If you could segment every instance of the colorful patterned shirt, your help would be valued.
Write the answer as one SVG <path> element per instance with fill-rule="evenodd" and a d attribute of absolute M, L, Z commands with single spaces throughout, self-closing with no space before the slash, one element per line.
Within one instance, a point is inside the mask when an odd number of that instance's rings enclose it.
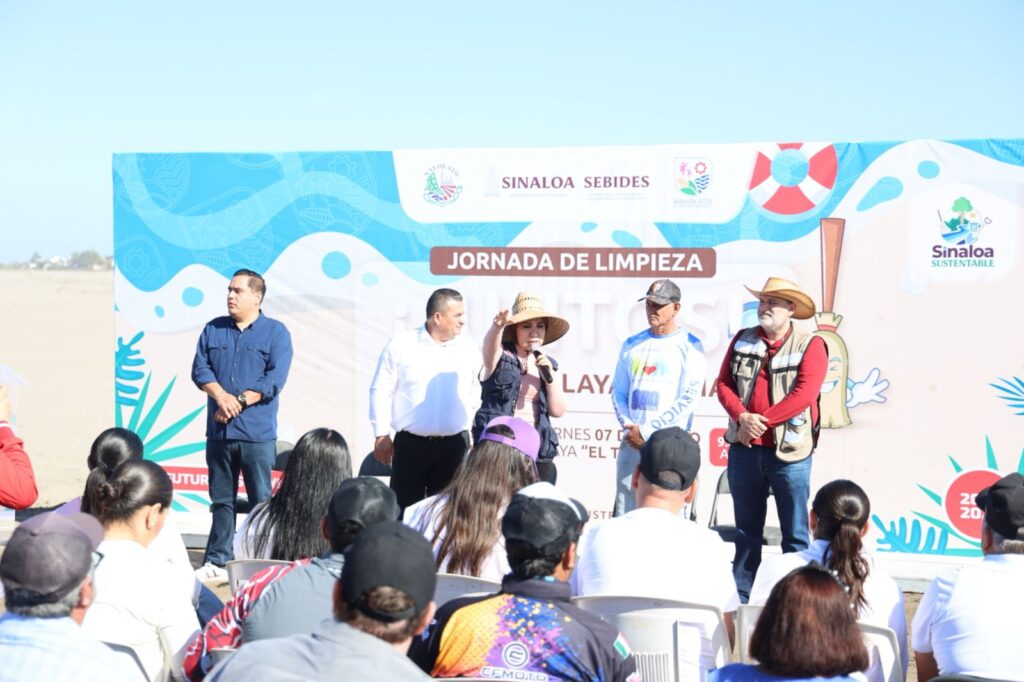
<path fill-rule="evenodd" d="M 440 607 L 433 624 L 412 644 L 409 655 L 424 671 L 441 678 L 468 676 L 523 680 L 565 680 L 575 682 L 637 682 L 640 678 L 630 649 L 622 635 L 596 615 L 571 605 L 569 584 L 549 578 L 521 580 L 509 575 L 504 578 L 501 592 L 490 596 L 459 598 Z"/>
<path fill-rule="evenodd" d="M 218 648 L 230 648 L 237 649 L 242 643 L 243 624 L 260 596 L 272 583 L 296 568 L 308 564 L 310 560 L 305 559 L 286 565 L 275 565 L 258 572 L 242 585 L 214 618 L 210 620 L 200 634 L 189 646 L 184 659 L 183 668 L 186 678 L 195 681 L 202 680 L 213 666 L 211 650 Z"/>

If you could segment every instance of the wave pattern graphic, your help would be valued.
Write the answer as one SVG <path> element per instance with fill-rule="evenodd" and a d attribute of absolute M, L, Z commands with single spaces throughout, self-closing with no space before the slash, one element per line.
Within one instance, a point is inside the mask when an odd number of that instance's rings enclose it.
<path fill-rule="evenodd" d="M 527 228 L 530 222 L 420 223 L 407 216 L 400 203 L 393 156 L 390 152 L 328 152 L 268 154 L 116 154 L 113 163 L 115 260 L 120 273 L 138 290 L 154 292 L 189 264 L 203 265 L 226 277 L 243 266 L 266 271 L 286 248 L 306 235 L 331 232 L 353 236 L 376 250 L 412 279 L 423 282 L 438 282 L 429 272 L 429 252 L 434 245 L 506 247 Z M 670 247 L 682 248 L 713 247 L 738 240 L 789 241 L 803 237 L 818 227 L 818 220 L 837 208 L 863 173 L 885 152 L 903 143 L 878 142 L 874 143 L 834 143 L 838 172 L 830 195 L 811 211 L 791 218 L 770 213 L 748 197 L 731 220 L 723 223 L 654 223 Z M 1024 140 L 977 140 L 952 143 L 1014 167 L 1024 165 Z"/>
<path fill-rule="evenodd" d="M 154 291 L 168 282 L 180 270 L 190 264 L 202 264 L 227 277 L 242 266 L 265 271 L 285 248 L 304 236 L 324 231 L 357 236 L 394 263 L 422 264 L 428 261 L 430 248 L 437 245 L 505 246 L 530 223 L 522 222 L 482 223 L 419 223 L 409 218 L 400 205 L 392 155 L 386 152 L 230 156 L 221 154 L 162 155 L 158 154 L 116 155 L 114 161 L 116 266 L 130 283 L 144 291 Z M 422 277 L 423 268 L 410 267 L 410 274 Z"/>

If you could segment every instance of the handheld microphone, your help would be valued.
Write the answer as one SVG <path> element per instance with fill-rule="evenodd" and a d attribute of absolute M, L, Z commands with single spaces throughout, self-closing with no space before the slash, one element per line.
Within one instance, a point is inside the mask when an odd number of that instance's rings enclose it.
<path fill-rule="evenodd" d="M 543 380 L 548 384 L 553 384 L 553 377 L 550 368 L 546 366 L 542 366 L 538 365 L 538 370 Z M 537 347 L 542 342 L 538 341 L 532 341 L 530 345 L 535 359 L 539 358 L 541 354 Z"/>

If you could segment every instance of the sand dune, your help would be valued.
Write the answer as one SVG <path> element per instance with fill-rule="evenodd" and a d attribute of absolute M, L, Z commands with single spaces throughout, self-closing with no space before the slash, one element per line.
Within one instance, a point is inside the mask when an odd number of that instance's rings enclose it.
<path fill-rule="evenodd" d="M 113 357 L 114 349 L 113 272 L 34 271 L 0 271 L 0 285 L 4 314 L 4 331 L 0 345 L 0 365 L 9 365 L 30 384 L 13 390 L 16 426 L 35 467 L 40 496 L 36 506 L 53 505 L 80 494 L 86 476 L 85 461 L 91 441 L 103 429 L 113 425 Z"/>

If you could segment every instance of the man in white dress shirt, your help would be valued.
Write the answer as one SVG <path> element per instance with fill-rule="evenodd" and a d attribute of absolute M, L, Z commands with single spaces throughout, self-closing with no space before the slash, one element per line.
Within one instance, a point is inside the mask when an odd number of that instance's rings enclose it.
<path fill-rule="evenodd" d="M 403 509 L 428 496 L 438 493 L 447 485 L 469 448 L 469 429 L 479 397 L 478 371 L 480 353 L 472 341 L 460 335 L 465 322 L 465 311 L 461 293 L 443 287 L 433 292 L 427 302 L 425 324 L 420 328 L 399 333 L 390 340 L 380 356 L 370 391 L 370 419 L 375 436 L 374 455 L 381 463 L 392 465 L 391 484 Z"/>

